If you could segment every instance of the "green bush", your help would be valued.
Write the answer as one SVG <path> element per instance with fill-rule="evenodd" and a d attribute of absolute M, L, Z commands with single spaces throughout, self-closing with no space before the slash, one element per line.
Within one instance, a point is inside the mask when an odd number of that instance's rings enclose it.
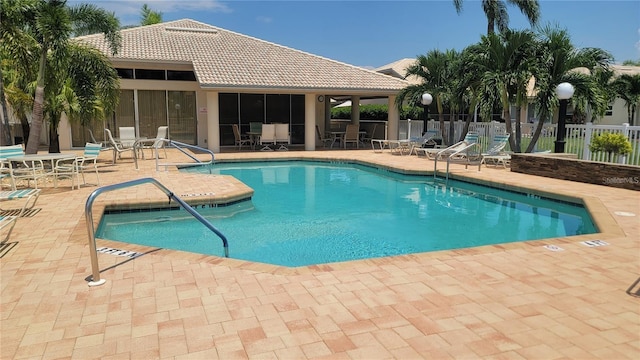
<path fill-rule="evenodd" d="M 360 105 L 360 119 L 371 120 L 388 120 L 388 106 L 381 104 Z M 405 106 L 400 112 L 400 119 L 409 119 L 420 120 L 424 117 L 423 109 L 420 107 L 413 107 Z M 331 109 L 331 118 L 336 119 L 351 119 L 351 106 L 347 107 L 337 107 Z"/>
<path fill-rule="evenodd" d="M 630 142 L 625 135 L 618 133 L 604 133 L 600 135 L 593 138 L 589 146 L 590 151 L 595 152 L 603 152 L 608 153 L 610 158 L 612 154 L 623 155 L 628 154 L 632 152 L 632 147 Z"/>

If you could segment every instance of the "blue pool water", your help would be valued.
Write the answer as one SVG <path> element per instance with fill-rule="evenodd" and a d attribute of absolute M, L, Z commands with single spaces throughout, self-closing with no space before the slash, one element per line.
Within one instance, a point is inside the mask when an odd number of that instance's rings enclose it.
<path fill-rule="evenodd" d="M 584 207 L 519 193 L 504 191 L 462 182 L 449 181 L 448 186 L 424 176 L 408 176 L 358 165 L 293 161 L 289 162 L 234 163 L 213 165 L 213 173 L 234 176 L 255 190 L 252 200 L 223 207 L 197 208 L 200 213 L 228 237 L 230 257 L 240 259 L 286 266 L 299 266 L 402 254 L 461 248 L 581 234 L 594 233 L 596 229 Z M 183 210 L 162 210 L 150 212 L 106 214 L 102 219 L 96 237 L 159 247 L 222 256 L 221 240 Z M 201 171 L 208 174 L 208 168 L 190 168 L 182 171 Z"/>

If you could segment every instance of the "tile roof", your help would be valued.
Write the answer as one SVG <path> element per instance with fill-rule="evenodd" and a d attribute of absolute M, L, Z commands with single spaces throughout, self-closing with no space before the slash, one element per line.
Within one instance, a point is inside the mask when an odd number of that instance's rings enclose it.
<path fill-rule="evenodd" d="M 392 94 L 407 86 L 408 82 L 390 77 L 373 71 L 329 59 L 216 27 L 188 19 L 184 19 L 153 25 L 121 30 L 122 38 L 122 46 L 116 55 L 112 57 L 102 34 L 91 35 L 75 38 L 81 41 L 94 46 L 109 56 L 114 61 L 135 61 L 191 63 L 201 86 L 207 88 L 246 88 L 324 90 L 336 92 L 367 92 Z"/>
<path fill-rule="evenodd" d="M 401 79 L 405 77 L 406 73 L 406 69 L 412 65 L 416 62 L 416 58 L 403 58 L 392 63 L 384 65 L 375 69 L 375 71 L 391 76 Z M 411 84 L 417 85 L 422 83 L 422 79 L 413 75 L 405 79 Z"/>

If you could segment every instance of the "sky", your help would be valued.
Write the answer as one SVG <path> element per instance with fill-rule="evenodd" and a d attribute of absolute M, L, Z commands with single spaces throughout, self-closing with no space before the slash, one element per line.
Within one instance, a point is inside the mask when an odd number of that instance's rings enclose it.
<path fill-rule="evenodd" d="M 403 58 L 414 58 L 431 50 L 462 49 L 480 41 L 481 35 L 486 33 L 486 19 L 479 0 L 463 0 L 462 12 L 457 14 L 452 0 L 393 1 L 359 0 L 328 1 L 324 0 L 269 1 L 167 0 L 121 1 L 117 0 L 85 1 L 69 0 L 68 5 L 72 6 L 78 3 L 92 3 L 109 11 L 113 11 L 123 25 L 139 25 L 141 6 L 146 3 L 152 10 L 162 12 L 163 22 L 188 18 L 221 28 L 357 66 L 376 68 Z M 617 64 L 627 60 L 640 61 L 640 0 L 539 0 L 541 14 L 540 25 L 557 27 L 568 31 L 575 46 L 580 48 L 595 47 L 605 50 L 612 54 Z M 530 29 L 529 23 L 514 5 L 508 5 L 510 19 L 509 27 L 513 29 Z"/>

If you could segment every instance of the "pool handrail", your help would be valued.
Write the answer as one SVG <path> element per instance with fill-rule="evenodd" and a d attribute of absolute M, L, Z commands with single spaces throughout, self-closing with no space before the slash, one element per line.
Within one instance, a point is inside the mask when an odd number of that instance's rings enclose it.
<path fill-rule="evenodd" d="M 87 224 L 92 270 L 92 278 L 89 284 L 90 287 L 102 285 L 107 281 L 100 278 L 100 273 L 97 255 L 97 250 L 95 236 L 95 231 L 92 212 L 92 205 L 96 198 L 102 193 L 119 189 L 150 183 L 154 185 L 164 192 L 169 197 L 169 203 L 173 199 L 189 213 L 209 229 L 221 238 L 223 244 L 225 257 L 229 258 L 228 242 L 225 236 L 207 220 L 188 204 L 158 181 L 152 178 L 143 178 L 135 180 L 104 186 L 93 191 L 89 196 L 85 205 L 85 216 Z"/>
<path fill-rule="evenodd" d="M 176 141 L 168 139 L 158 139 L 154 145 L 154 151 L 156 167 L 156 171 L 160 171 L 160 167 L 164 165 L 165 169 L 169 166 L 185 166 L 194 165 L 194 162 L 176 163 L 161 163 L 160 161 L 158 149 L 161 144 L 175 148 L 194 161 L 197 165 L 210 165 L 216 160 L 213 151 L 205 148 Z M 191 154 L 187 153 L 183 148 L 193 149 L 202 152 L 209 153 L 211 156 L 211 160 L 205 162 L 200 160 Z M 145 138 L 134 142 L 134 149 L 138 148 L 139 142 L 144 142 Z M 139 170 L 137 159 L 134 152 L 134 157 L 135 169 Z M 211 174 L 211 167 L 209 167 L 209 171 Z"/>

